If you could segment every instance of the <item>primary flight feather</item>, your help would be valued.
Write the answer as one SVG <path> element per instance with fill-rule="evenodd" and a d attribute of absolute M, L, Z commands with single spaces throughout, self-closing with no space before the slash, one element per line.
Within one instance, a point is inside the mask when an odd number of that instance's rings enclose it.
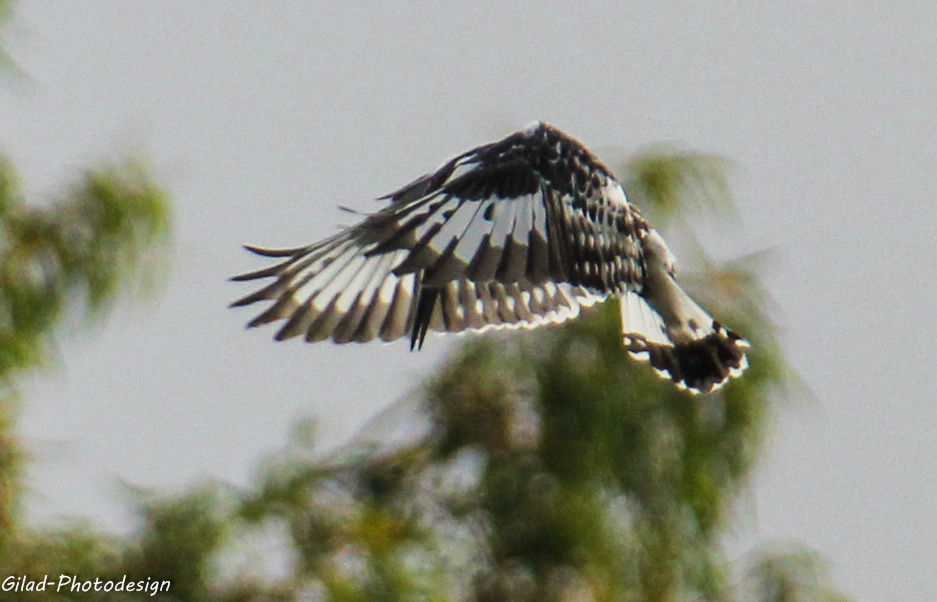
<path fill-rule="evenodd" d="M 481 331 L 492 328 L 531 328 L 574 318 L 582 308 L 612 296 L 620 297 L 623 341 L 632 357 L 645 361 L 677 386 L 698 393 L 711 392 L 746 369 L 748 342 L 716 321 L 686 294 L 676 281 L 673 257 L 662 237 L 643 219 L 611 172 L 583 144 L 548 124 L 536 122 L 502 140 L 467 151 L 383 199 L 388 204 L 359 223 L 320 242 L 295 249 L 277 250 L 246 247 L 259 255 L 281 259 L 275 265 L 233 278 L 238 281 L 270 278 L 274 281 L 235 302 L 233 306 L 273 301 L 249 326 L 284 320 L 275 338 L 279 340 L 302 335 L 307 341 L 364 342 L 378 338 L 389 342 L 409 334 L 411 349 L 421 347 L 428 330 L 448 332 Z"/>

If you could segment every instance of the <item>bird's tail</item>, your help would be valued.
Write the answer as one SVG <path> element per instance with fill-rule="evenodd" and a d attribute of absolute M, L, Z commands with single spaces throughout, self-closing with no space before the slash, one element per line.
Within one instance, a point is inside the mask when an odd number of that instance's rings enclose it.
<path fill-rule="evenodd" d="M 709 324 L 702 324 L 694 337 L 671 337 L 660 316 L 637 295 L 629 294 L 622 299 L 623 336 L 625 346 L 631 357 L 649 363 L 661 377 L 671 381 L 679 388 L 694 393 L 708 393 L 718 390 L 731 379 L 740 376 L 748 366 L 746 353 L 750 346 L 749 342 L 709 317 Z"/>
<path fill-rule="evenodd" d="M 731 379 L 740 376 L 748 366 L 746 351 L 750 347 L 749 342 L 714 321 L 712 333 L 700 339 L 678 344 L 662 344 L 649 342 L 639 335 L 625 335 L 625 343 L 631 356 L 648 362 L 660 376 L 672 381 L 678 388 L 685 389 L 693 393 L 708 393 L 719 389 Z"/>

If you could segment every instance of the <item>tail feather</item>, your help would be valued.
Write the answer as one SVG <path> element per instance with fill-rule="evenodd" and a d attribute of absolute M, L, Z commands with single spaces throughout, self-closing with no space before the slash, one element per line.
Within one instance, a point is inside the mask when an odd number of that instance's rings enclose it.
<path fill-rule="evenodd" d="M 654 343 L 638 334 L 625 335 L 625 344 L 631 356 L 648 362 L 662 378 L 672 381 L 677 387 L 695 393 L 709 393 L 718 390 L 731 379 L 740 376 L 748 366 L 746 352 L 750 345 L 746 340 L 714 321 L 712 332 L 702 338 L 680 343 Z"/>
<path fill-rule="evenodd" d="M 411 334 L 410 351 L 421 349 L 427 333 L 429 329 L 432 318 L 440 292 L 438 288 L 422 288 L 419 294 L 415 318 Z"/>

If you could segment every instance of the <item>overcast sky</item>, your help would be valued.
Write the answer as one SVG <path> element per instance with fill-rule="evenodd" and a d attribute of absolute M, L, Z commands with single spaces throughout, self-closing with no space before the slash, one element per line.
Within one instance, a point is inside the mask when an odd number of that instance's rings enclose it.
<path fill-rule="evenodd" d="M 145 307 L 123 305 L 102 329 L 66 341 L 61 368 L 28 382 L 19 428 L 38 460 L 30 471 L 32 517 L 41 522 L 63 514 L 88 517 L 107 528 L 126 531 L 129 523 L 117 479 L 162 489 L 182 486 L 206 475 L 246 484 L 259 457 L 281 447 L 297 418 L 315 417 L 324 447 L 344 441 L 371 415 L 409 391 L 443 356 L 454 340 L 433 337 L 420 355 L 407 352 L 406 344 L 354 346 L 273 344 L 271 330 L 243 331 L 250 312 L 225 309 L 248 288 L 225 281 L 228 276 L 262 265 L 238 245 L 294 246 L 320 239 L 348 219 L 335 206 L 370 209 L 373 201 L 465 149 L 503 136 L 535 119 L 551 122 L 613 160 L 651 142 L 672 141 L 735 159 L 740 226 L 706 231 L 711 252 L 726 258 L 772 246 L 781 250 L 767 275 L 790 360 L 816 396 L 814 401 L 793 400 L 780 412 L 732 553 L 765 541 L 799 540 L 829 558 L 837 585 L 864 601 L 937 600 L 937 376 L 937 252 L 937 11 L 932 2 L 683 2 L 475 3 L 471 10 L 429 3 L 202 0 L 47 2 L 19 0 L 15 25 L 4 34 L 7 49 L 30 78 L 0 81 L 0 147 L 14 159 L 33 198 L 55 197 L 83 166 L 132 153 L 146 156 L 174 201 L 177 226 L 174 263 L 164 291 Z"/>

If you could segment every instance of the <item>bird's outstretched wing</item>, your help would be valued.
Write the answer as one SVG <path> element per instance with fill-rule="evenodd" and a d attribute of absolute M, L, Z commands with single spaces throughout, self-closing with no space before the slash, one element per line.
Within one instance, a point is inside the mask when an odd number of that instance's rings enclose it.
<path fill-rule="evenodd" d="M 238 306 L 269 299 L 275 302 L 250 325 L 286 319 L 276 338 L 304 335 L 307 340 L 364 341 L 379 338 L 388 342 L 410 333 L 412 345 L 420 346 L 428 329 L 453 332 L 503 327 L 530 327 L 568 319 L 607 294 L 641 289 L 643 262 L 639 231 L 647 227 L 608 170 L 581 144 L 553 127 L 538 122 L 500 141 L 472 149 L 385 198 L 389 204 L 357 225 L 313 246 L 280 251 L 249 248 L 260 255 L 286 258 L 272 267 L 235 278 L 239 280 L 274 277 L 272 284 L 234 303 Z"/>
<path fill-rule="evenodd" d="M 278 340 L 302 335 L 308 341 L 363 342 L 379 338 L 388 342 L 410 334 L 411 348 L 421 347 L 428 330 L 456 332 L 494 328 L 530 328 L 573 318 L 582 308 L 613 294 L 622 298 L 623 340 L 633 357 L 647 362 L 677 385 L 695 392 L 709 392 L 745 370 L 747 341 L 718 324 L 676 284 L 672 256 L 660 236 L 627 200 L 624 190 L 608 169 L 579 142 L 546 123 L 536 122 L 500 141 L 484 145 L 460 155 L 383 199 L 388 204 L 353 226 L 317 244 L 288 250 L 248 249 L 258 254 L 282 260 L 273 266 L 236 277 L 235 281 L 273 278 L 273 282 L 232 304 L 236 306 L 273 301 L 249 326 L 286 320 L 275 336 Z"/>

